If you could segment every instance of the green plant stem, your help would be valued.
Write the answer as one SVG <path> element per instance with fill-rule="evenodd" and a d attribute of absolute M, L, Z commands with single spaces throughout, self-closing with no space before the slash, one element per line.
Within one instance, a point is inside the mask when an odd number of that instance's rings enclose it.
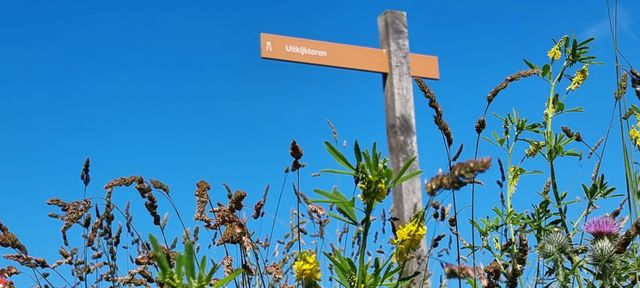
<path fill-rule="evenodd" d="M 294 189 L 297 199 L 297 231 L 298 249 L 298 253 L 301 253 L 301 242 L 300 221 L 300 192 L 299 188 L 300 182 L 300 176 L 299 169 L 295 172 L 297 172 L 297 185 Z"/>
<path fill-rule="evenodd" d="M 86 237 L 84 237 L 83 253 L 84 263 L 86 265 L 88 265 L 88 255 L 87 251 L 88 247 L 87 248 L 88 234 L 88 228 L 84 226 L 84 235 L 86 235 Z M 88 286 L 87 273 L 85 269 L 84 276 L 84 287 L 86 288 L 90 286 Z M 83 195 L 83 199 L 86 199 L 87 185 L 84 185 Z"/>
<path fill-rule="evenodd" d="M 574 237 L 577 232 L 577 227 L 582 220 L 584 218 L 588 217 L 590 208 L 594 205 L 593 201 L 589 200 L 587 205 L 586 208 L 577 219 L 574 224 L 572 228 L 572 233 L 570 234 Z"/>
<path fill-rule="evenodd" d="M 570 231 L 569 230 L 565 213 L 562 207 L 561 198 L 558 190 L 557 183 L 556 179 L 557 181 L 555 170 L 554 161 L 550 161 L 549 163 L 551 178 L 552 191 L 556 202 L 556 205 L 558 209 L 559 216 L 562 222 L 561 224 L 562 224 L 564 230 L 567 235 L 571 239 Z"/>
<path fill-rule="evenodd" d="M 512 205 L 512 194 L 514 193 L 515 189 L 514 185 L 511 185 L 510 182 L 512 182 L 510 178 L 508 180 L 506 200 L 506 207 L 507 211 L 506 213 L 507 217 L 511 214 L 513 210 Z M 513 176 L 509 171 L 511 171 L 512 163 L 511 165 L 512 159 L 512 149 L 509 149 L 508 153 L 507 154 L 507 174 L 509 178 Z M 509 220 L 509 226 L 510 236 L 515 242 L 515 234 L 513 226 L 513 224 Z M 511 250 L 515 251 L 515 247 Z M 514 145 L 515 147 L 515 142 Z"/>
<path fill-rule="evenodd" d="M 551 161 L 549 163 L 550 168 L 552 189 L 556 203 L 563 227 L 570 243 L 572 243 L 572 235 L 569 230 L 566 219 L 566 215 L 562 208 L 561 201 L 557 186 L 554 163 L 555 162 Z M 571 257 L 570 259 L 573 266 L 575 267 L 580 261 L 575 257 Z M 580 276 L 576 277 L 579 287 L 583 287 L 582 280 Z"/>
<path fill-rule="evenodd" d="M 634 163 L 633 154 L 628 152 L 625 140 L 623 125 L 623 117 L 622 106 L 627 107 L 626 102 L 624 97 L 621 101 L 617 99 L 617 100 L 621 133 L 621 141 L 623 148 L 623 152 L 627 190 L 627 197 L 629 201 L 629 207 L 631 219 L 635 220 L 639 216 L 638 205 L 639 200 L 638 189 L 636 174 L 630 163 Z M 620 80 L 620 67 L 619 58 L 617 20 L 618 5 L 616 0 L 615 7 L 615 16 L 614 23 L 612 26 L 609 0 L 607 0 L 607 12 L 609 19 L 609 23 L 611 31 L 614 51 L 616 82 L 617 87 Z M 628 132 L 628 120 L 626 120 L 626 127 Z"/>
<path fill-rule="evenodd" d="M 396 288 L 400 287 L 399 286 L 400 279 L 401 279 L 404 272 L 404 271 L 406 264 L 407 260 L 403 261 L 402 266 L 401 264 L 400 274 L 398 274 L 398 278 L 394 287 Z"/>
<path fill-rule="evenodd" d="M 552 123 L 555 112 L 555 107 L 553 107 L 553 101 L 555 94 L 555 87 L 562 77 L 567 67 L 567 62 L 565 61 L 559 73 L 551 84 L 549 95 L 547 102 L 546 115 L 546 119 L 545 144 L 548 164 L 550 169 L 552 190 L 560 218 L 561 218 L 563 227 L 568 236 L 570 231 L 569 231 L 565 214 L 562 208 L 560 195 L 558 190 L 554 164 L 555 157 L 555 151 L 553 155 L 551 150 L 555 148 L 554 138 L 553 134 Z"/>
<path fill-rule="evenodd" d="M 289 173 L 285 173 L 284 179 L 283 179 L 275 210 L 272 222 L 268 239 L 269 242 L 274 242 L 272 241 L 274 229 L 277 218 L 282 196 L 284 194 L 285 184 L 286 184 Z M 266 267 L 266 260 L 267 262 L 270 258 L 269 251 L 270 253 L 270 247 L 273 245 L 268 245 L 266 249 L 265 257 L 267 257 L 264 264 Z"/>
<path fill-rule="evenodd" d="M 370 200 L 366 205 L 365 211 L 364 226 L 363 235 L 362 233 L 361 239 L 359 255 L 358 270 L 358 275 L 356 283 L 357 283 L 356 287 L 361 287 L 365 280 L 367 267 L 365 267 L 365 258 L 366 254 L 367 240 L 371 222 L 370 220 L 370 216 L 373 210 L 373 201 L 375 200 Z"/>
<path fill-rule="evenodd" d="M 451 191 L 454 217 L 455 221 L 455 226 L 456 248 L 456 260 L 458 266 L 461 266 L 461 258 L 460 241 L 458 219 L 458 213 L 457 204 L 455 193 L 453 189 Z M 450 173 L 452 169 L 452 160 L 450 147 L 447 143 L 445 133 L 441 133 L 442 138 L 447 156 L 448 163 L 449 169 Z M 462 287 L 462 279 L 458 278 L 458 287 Z"/>
<path fill-rule="evenodd" d="M 560 218 L 565 232 L 571 243 L 572 239 L 567 222 L 567 218 L 562 206 L 560 194 L 558 189 L 554 163 L 556 155 L 554 151 L 552 155 L 552 149 L 555 149 L 554 136 L 552 126 L 552 121 L 555 114 L 555 107 L 553 107 L 553 101 L 555 94 L 555 88 L 558 82 L 562 79 L 564 72 L 569 64 L 565 61 L 560 71 L 552 82 L 547 103 L 545 119 L 545 142 L 547 160 L 549 165 L 552 190 Z M 571 256 L 571 262 L 574 267 L 579 263 L 579 259 Z M 581 277 L 576 277 L 578 281 L 578 286 L 583 287 L 582 281 Z M 558 269 L 559 273 L 559 279 L 565 276 Z M 556 267 L 563 265 L 556 262 Z"/>
<path fill-rule="evenodd" d="M 623 159 L 625 171 L 625 174 L 627 198 L 629 199 L 629 207 L 631 219 L 636 219 L 639 214 L 638 207 L 637 186 L 635 174 L 632 167 L 631 163 L 633 163 L 632 155 L 628 151 L 626 143 L 625 134 L 622 115 L 624 114 L 622 108 L 623 104 L 622 101 L 618 101 L 619 123 L 621 135 L 621 140 L 623 151 Z"/>

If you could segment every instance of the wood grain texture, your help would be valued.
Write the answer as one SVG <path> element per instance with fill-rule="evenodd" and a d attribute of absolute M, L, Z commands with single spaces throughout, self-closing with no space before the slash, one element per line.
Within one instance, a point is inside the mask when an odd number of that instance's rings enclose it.
<path fill-rule="evenodd" d="M 413 90 L 410 66 L 408 32 L 406 18 L 406 13 L 399 11 L 385 11 L 378 19 L 379 32 L 381 48 L 386 50 L 389 64 L 389 74 L 383 75 L 385 106 L 386 126 L 388 145 L 393 171 L 398 171 L 412 157 L 417 155 L 417 146 Z M 418 176 L 392 189 L 393 200 L 391 214 L 399 219 L 399 224 L 406 224 L 416 212 L 423 208 L 421 182 Z M 415 253 L 417 257 L 405 266 L 405 273 L 410 275 L 415 271 L 420 271 L 419 282 L 424 278 L 423 287 L 430 287 L 430 278 L 422 276 L 429 275 L 425 263 L 426 253 L 426 243 L 423 241 L 420 247 Z M 408 172 L 419 169 L 417 159 Z M 419 283 L 414 282 L 414 286 L 420 286 Z"/>

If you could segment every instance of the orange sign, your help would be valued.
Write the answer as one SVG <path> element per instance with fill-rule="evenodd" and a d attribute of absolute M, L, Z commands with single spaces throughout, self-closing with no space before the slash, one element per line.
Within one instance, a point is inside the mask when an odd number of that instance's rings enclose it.
<path fill-rule="evenodd" d="M 381 49 L 349 45 L 291 37 L 261 33 L 261 58 L 305 63 L 326 66 L 350 69 L 383 73 L 388 73 L 389 69 L 388 60 L 385 50 Z M 433 56 L 414 54 L 410 54 L 409 58 L 411 74 L 412 76 L 430 79 L 439 79 L 438 58 Z"/>

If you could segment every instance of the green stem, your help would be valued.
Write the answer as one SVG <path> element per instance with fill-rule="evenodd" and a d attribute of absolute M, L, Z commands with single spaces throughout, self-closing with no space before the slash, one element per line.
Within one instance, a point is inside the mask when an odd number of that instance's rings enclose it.
<path fill-rule="evenodd" d="M 572 228 L 572 234 L 570 235 L 574 236 L 578 232 L 577 227 L 582 220 L 584 218 L 588 216 L 590 208 L 594 205 L 593 201 L 589 200 L 585 210 L 584 210 L 575 222 Z"/>
<path fill-rule="evenodd" d="M 567 63 L 566 60 L 553 82 L 552 81 L 547 103 L 545 114 L 545 124 L 546 128 L 545 135 L 545 143 L 547 158 L 550 169 L 552 190 L 560 218 L 561 218 L 563 227 L 566 233 L 570 236 L 565 213 L 562 208 L 561 201 L 557 185 L 557 179 L 555 174 L 554 161 L 556 156 L 554 151 L 552 154 L 552 149 L 555 149 L 554 137 L 553 133 L 552 124 L 555 113 L 555 107 L 553 107 L 553 101 L 555 94 L 555 88 L 557 84 L 561 79 L 567 67 Z"/>
<path fill-rule="evenodd" d="M 299 169 L 297 172 L 297 178 L 298 186 L 293 188 L 295 193 L 296 193 L 297 205 L 297 209 L 296 213 L 297 221 L 296 226 L 297 224 L 297 235 L 298 249 L 298 253 L 301 253 L 301 244 L 300 215 L 300 205 L 301 203 L 299 186 L 300 184 L 300 180 Z"/>
<path fill-rule="evenodd" d="M 403 262 L 401 266 L 400 273 L 398 276 L 398 278 L 394 287 L 396 288 L 400 287 L 399 286 L 400 279 L 401 279 L 404 272 L 404 271 L 406 264 L 407 261 L 406 260 L 404 261 Z"/>
<path fill-rule="evenodd" d="M 629 203 L 630 215 L 633 220 L 639 215 L 638 206 L 637 186 L 635 174 L 632 167 L 631 163 L 633 163 L 632 154 L 628 151 L 626 143 L 623 119 L 622 116 L 620 116 L 619 120 L 621 135 L 621 140 L 623 151 L 623 159 L 625 171 L 625 175 L 627 192 L 627 198 L 629 199 Z M 618 101 L 618 109 L 619 115 L 624 115 L 623 114 L 622 109 L 623 103 L 620 101 Z"/>
<path fill-rule="evenodd" d="M 361 287 L 365 280 L 366 275 L 367 267 L 365 267 L 365 261 L 367 241 L 369 231 L 371 222 L 370 220 L 370 216 L 373 210 L 373 201 L 376 201 L 371 199 L 371 202 L 366 204 L 365 213 L 363 235 L 362 233 L 361 239 L 359 255 L 358 272 L 357 283 L 356 287 Z"/>
<path fill-rule="evenodd" d="M 511 214 L 513 210 L 512 205 L 512 194 L 514 193 L 515 189 L 515 185 L 511 185 L 512 180 L 508 179 L 507 191 L 506 200 L 506 215 L 510 215 Z M 509 149 L 508 153 L 507 154 L 507 174 L 510 178 L 514 176 L 510 173 L 512 166 L 512 149 Z M 510 236 L 515 242 L 515 234 L 513 226 L 513 224 L 509 220 L 509 226 Z M 512 250 L 515 251 L 515 249 Z"/>
<path fill-rule="evenodd" d="M 554 163 L 556 155 L 554 151 L 552 154 L 552 149 L 555 149 L 554 136 L 552 126 L 553 118 L 555 114 L 555 107 L 553 107 L 553 101 L 555 94 L 555 88 L 558 82 L 562 79 L 564 72 L 569 64 L 565 61 L 560 71 L 551 84 L 545 115 L 545 143 L 547 159 L 550 170 L 551 182 L 552 190 L 560 218 L 564 229 L 570 242 L 572 241 L 572 236 L 570 233 L 567 222 L 567 218 L 562 206 L 560 194 L 558 189 Z M 556 265 L 558 273 L 559 279 L 565 280 L 563 270 L 562 263 L 556 260 Z M 575 257 L 571 257 L 571 262 L 574 267 L 580 262 Z M 583 287 L 582 280 L 579 276 L 577 277 L 579 287 Z"/>
<path fill-rule="evenodd" d="M 550 168 L 551 178 L 552 191 L 556 202 L 556 207 L 557 205 L 559 215 L 562 222 L 562 225 L 568 237 L 571 239 L 571 237 L 569 229 L 567 223 L 567 218 L 564 211 L 562 207 L 562 201 L 558 190 L 555 171 L 554 162 L 552 159 L 549 163 Z"/>

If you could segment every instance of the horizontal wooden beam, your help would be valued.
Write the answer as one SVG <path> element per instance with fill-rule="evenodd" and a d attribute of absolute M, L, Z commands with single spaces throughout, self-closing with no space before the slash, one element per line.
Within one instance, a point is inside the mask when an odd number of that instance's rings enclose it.
<path fill-rule="evenodd" d="M 388 56 L 385 50 L 381 49 L 335 43 L 263 33 L 261 33 L 261 58 L 268 59 L 286 61 L 341 68 L 364 71 L 383 73 L 389 73 Z M 409 57 L 411 76 L 435 80 L 439 79 L 438 58 L 435 56 L 416 54 L 410 54 Z"/>

